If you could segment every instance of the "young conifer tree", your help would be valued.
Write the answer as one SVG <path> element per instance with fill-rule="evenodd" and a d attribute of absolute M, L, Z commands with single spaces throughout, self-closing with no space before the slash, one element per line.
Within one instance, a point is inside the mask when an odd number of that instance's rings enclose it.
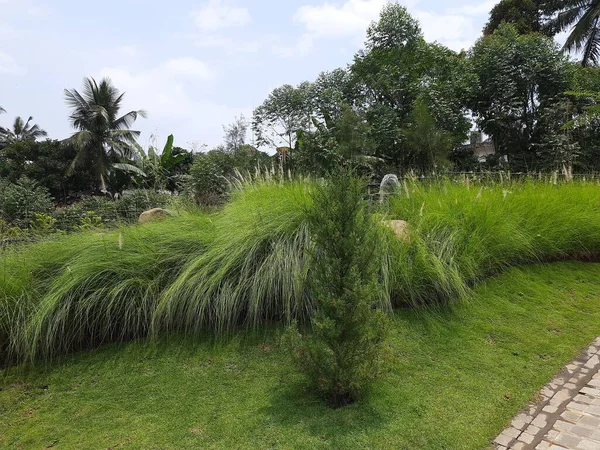
<path fill-rule="evenodd" d="M 344 406 L 357 400 L 364 394 L 381 372 L 386 326 L 385 314 L 375 307 L 381 295 L 381 285 L 378 278 L 378 267 L 375 260 L 376 238 L 376 225 L 369 210 L 369 204 L 363 198 L 366 192 L 365 183 L 348 171 L 339 171 L 315 190 L 311 207 L 307 212 L 309 228 L 313 242 L 313 262 L 309 276 L 309 284 L 317 309 L 312 321 L 311 333 L 301 333 L 295 323 L 286 334 L 286 340 L 294 358 L 302 372 L 306 373 L 315 389 L 334 407 Z"/>

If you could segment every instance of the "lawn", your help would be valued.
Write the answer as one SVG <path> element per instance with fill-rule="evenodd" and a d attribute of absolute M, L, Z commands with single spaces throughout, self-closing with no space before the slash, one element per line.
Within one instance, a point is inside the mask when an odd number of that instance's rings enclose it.
<path fill-rule="evenodd" d="M 277 332 L 272 328 L 250 334 L 240 332 L 214 343 L 207 338 L 172 337 L 149 346 L 147 341 L 107 345 L 98 350 L 71 355 L 24 373 L 12 370 L 0 380 L 0 447 L 9 448 L 298 448 L 484 449 L 517 411 L 533 398 L 540 387 L 600 333 L 600 264 L 572 262 L 509 269 L 500 276 L 478 285 L 467 298 L 446 309 L 397 310 L 393 316 L 389 372 L 365 401 L 334 411 L 304 390 L 304 379 L 294 371 L 285 354 L 277 347 Z"/>

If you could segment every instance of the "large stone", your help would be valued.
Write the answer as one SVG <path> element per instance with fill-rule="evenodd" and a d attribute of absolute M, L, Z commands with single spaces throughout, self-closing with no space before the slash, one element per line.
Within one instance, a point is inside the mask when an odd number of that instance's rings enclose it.
<path fill-rule="evenodd" d="M 383 222 L 392 229 L 399 240 L 406 242 L 410 242 L 409 227 L 409 223 L 403 220 L 391 220 Z"/>
<path fill-rule="evenodd" d="M 142 223 L 154 222 L 156 221 L 163 220 L 168 217 L 172 215 L 169 211 L 161 208 L 155 208 L 150 210 L 142 212 L 139 217 L 139 222 Z"/>

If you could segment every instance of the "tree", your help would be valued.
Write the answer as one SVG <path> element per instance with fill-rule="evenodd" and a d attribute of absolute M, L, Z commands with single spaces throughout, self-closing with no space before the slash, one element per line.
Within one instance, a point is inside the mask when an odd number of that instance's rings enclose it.
<path fill-rule="evenodd" d="M 352 176 L 349 170 L 341 170 L 314 191 L 312 205 L 307 211 L 307 220 L 314 247 L 308 282 L 317 309 L 312 319 L 312 333 L 301 333 L 294 324 L 285 335 L 287 345 L 300 369 L 307 374 L 314 388 L 334 407 L 344 406 L 357 400 L 367 391 L 381 371 L 386 333 L 386 317 L 378 307 L 383 296 L 376 263 L 377 227 L 364 199 L 364 183 Z"/>
<path fill-rule="evenodd" d="M 12 129 L 4 128 L 0 127 L 0 145 L 6 146 L 16 142 L 31 140 L 35 141 L 39 138 L 47 136 L 47 132 L 42 129 L 36 124 L 30 124 L 34 117 L 29 117 L 26 122 L 20 117 L 16 117 Z"/>
<path fill-rule="evenodd" d="M 119 117 L 119 112 L 124 94 L 119 92 L 109 78 L 105 78 L 98 84 L 94 78 L 85 78 L 82 95 L 74 89 L 64 91 L 67 104 L 72 111 L 70 117 L 71 124 L 78 131 L 65 141 L 77 147 L 79 151 L 72 163 L 71 170 L 84 169 L 89 171 L 97 181 L 101 190 L 106 192 L 108 179 L 111 173 L 118 169 L 128 171 L 144 176 L 143 172 L 127 161 L 136 158 L 136 140 L 141 132 L 129 129 L 138 117 L 147 117 L 143 110 L 131 111 L 124 115 Z"/>
<path fill-rule="evenodd" d="M 553 108 L 569 87 L 570 70 L 568 61 L 554 42 L 549 38 L 539 34 L 520 35 L 514 25 L 502 24 L 492 35 L 481 38 L 470 51 L 470 59 L 474 72 L 478 78 L 477 88 L 472 92 L 471 108 L 481 130 L 493 138 L 497 154 L 505 155 L 512 169 L 533 170 L 538 162 L 536 157 L 534 144 L 541 143 L 543 132 L 541 117 L 545 108 Z"/>
<path fill-rule="evenodd" d="M 6 113 L 6 110 L 4 108 L 0 107 L 0 114 Z"/>
<path fill-rule="evenodd" d="M 284 85 L 273 90 L 264 103 L 254 110 L 252 126 L 255 133 L 257 145 L 268 145 L 275 148 L 285 146 L 293 149 L 296 139 L 296 131 L 310 129 L 311 123 L 310 119 L 313 111 L 313 88 L 311 83 L 305 82 L 298 86 Z"/>
<path fill-rule="evenodd" d="M 139 150 L 140 158 L 138 162 L 139 167 L 144 173 L 144 185 L 156 191 L 165 189 L 175 184 L 173 178 L 176 174 L 174 169 L 188 157 L 185 153 L 173 154 L 173 145 L 174 139 L 173 135 L 169 135 L 162 151 L 160 155 L 154 146 L 150 145 L 147 153 L 140 148 Z"/>
<path fill-rule="evenodd" d="M 438 128 L 436 121 L 429 109 L 423 97 L 419 97 L 416 101 L 410 116 L 410 125 L 405 131 L 405 135 L 406 143 L 410 153 L 410 166 L 419 168 L 424 172 L 431 171 L 448 162 L 453 145 L 452 139 L 449 133 Z"/>
<path fill-rule="evenodd" d="M 249 125 L 243 114 L 238 117 L 236 117 L 233 123 L 229 125 L 223 127 L 225 134 L 224 138 L 226 150 L 232 152 L 239 150 L 239 148 L 245 144 L 248 129 Z"/>
<path fill-rule="evenodd" d="M 292 153 L 292 162 L 294 169 L 304 173 L 323 176 L 342 167 L 348 168 L 353 167 L 362 173 L 372 175 L 379 160 L 373 156 L 374 146 L 369 136 L 370 128 L 366 120 L 349 106 L 342 103 L 340 114 L 321 122 L 317 118 L 313 118 L 314 130 L 299 132 L 296 147 Z"/>
<path fill-rule="evenodd" d="M 37 141 L 29 140 L 16 142 L 3 149 L 0 161 L 0 178 L 5 178 L 14 183 L 24 177 L 34 181 L 49 191 L 52 196 L 57 202 L 64 203 L 71 197 L 91 190 L 92 186 L 85 173 L 75 173 L 70 176 L 66 175 L 67 170 L 77 153 L 77 149 L 71 145 L 66 145 L 56 140 Z"/>
<path fill-rule="evenodd" d="M 600 0 L 558 0 L 556 9 L 557 13 L 545 26 L 550 33 L 555 34 L 570 29 L 570 33 L 564 45 L 564 50 L 569 51 L 582 52 L 582 66 L 593 65 L 600 63 Z"/>
<path fill-rule="evenodd" d="M 350 70 L 354 77 L 358 94 L 356 105 L 362 110 L 370 126 L 370 136 L 375 145 L 375 156 L 385 161 L 384 169 L 402 173 L 410 168 L 411 160 L 405 139 L 405 129 L 411 125 L 411 115 L 417 98 L 423 98 L 436 122 L 436 127 L 448 132 L 454 143 L 464 142 L 470 126 L 465 105 L 474 81 L 466 58 L 436 43 L 427 43 L 417 21 L 411 17 L 405 8 L 396 3 L 391 3 L 383 9 L 379 21 L 372 24 L 368 29 L 366 47 L 356 55 Z"/>
<path fill-rule="evenodd" d="M 502 0 L 491 10 L 489 20 L 484 29 L 484 35 L 490 35 L 503 23 L 509 23 L 514 25 L 520 34 L 525 34 L 539 32 L 546 33 L 550 36 L 553 34 L 544 28 L 544 19 L 547 9 L 547 1 L 533 0 Z"/>

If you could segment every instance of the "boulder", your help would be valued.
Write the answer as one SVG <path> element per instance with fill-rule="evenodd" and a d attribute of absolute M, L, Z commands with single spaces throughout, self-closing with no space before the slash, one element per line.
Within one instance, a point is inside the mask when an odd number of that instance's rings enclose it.
<path fill-rule="evenodd" d="M 410 242 L 409 227 L 408 221 L 400 220 L 389 220 L 383 222 L 392 229 L 399 240 L 406 242 Z"/>
<path fill-rule="evenodd" d="M 172 215 L 172 213 L 167 210 L 160 208 L 156 208 L 146 211 L 142 212 L 139 217 L 139 222 L 142 223 L 154 222 L 157 221 L 162 220 Z"/>

